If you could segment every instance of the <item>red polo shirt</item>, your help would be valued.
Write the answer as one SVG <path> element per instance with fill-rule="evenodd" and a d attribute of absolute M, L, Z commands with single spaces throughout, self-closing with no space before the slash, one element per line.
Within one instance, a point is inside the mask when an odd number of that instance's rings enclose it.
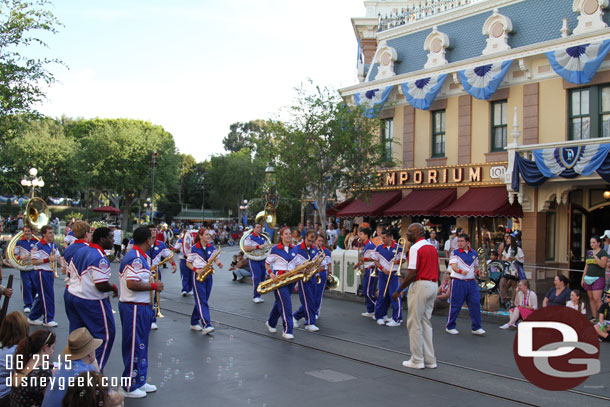
<path fill-rule="evenodd" d="M 412 245 L 409 251 L 409 257 L 408 270 L 416 270 L 416 276 L 415 280 L 425 280 L 437 282 L 439 274 L 439 264 L 438 251 L 429 243 L 424 238 L 420 238 L 416 243 Z"/>

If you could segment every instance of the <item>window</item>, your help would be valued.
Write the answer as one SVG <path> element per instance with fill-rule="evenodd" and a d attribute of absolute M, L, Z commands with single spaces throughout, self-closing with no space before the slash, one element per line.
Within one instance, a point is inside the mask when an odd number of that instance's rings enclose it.
<path fill-rule="evenodd" d="M 432 112 L 432 157 L 445 157 L 445 137 L 446 115 L 445 110 L 441 110 Z"/>
<path fill-rule="evenodd" d="M 492 127 L 491 132 L 492 136 L 491 147 L 491 151 L 503 151 L 507 144 L 507 112 L 508 108 L 506 99 L 503 101 L 493 102 L 491 106 L 492 110 Z"/>
<path fill-rule="evenodd" d="M 384 159 L 387 161 L 392 161 L 393 157 L 393 151 L 392 151 L 394 139 L 393 138 L 393 119 L 386 119 L 382 121 L 382 130 L 381 139 L 384 146 Z"/>
<path fill-rule="evenodd" d="M 610 137 L 610 86 L 606 85 L 572 90 L 569 95 L 569 138 L 572 140 L 578 140 L 601 137 Z"/>

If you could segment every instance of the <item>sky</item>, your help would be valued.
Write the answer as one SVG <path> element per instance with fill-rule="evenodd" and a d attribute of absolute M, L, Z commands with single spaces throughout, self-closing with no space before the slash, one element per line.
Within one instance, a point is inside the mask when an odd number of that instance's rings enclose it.
<path fill-rule="evenodd" d="M 58 34 L 43 36 L 48 45 L 42 55 L 62 60 L 67 67 L 54 65 L 49 68 L 59 81 L 47 90 L 47 100 L 36 109 L 50 117 L 115 118 L 143 119 L 162 126 L 172 134 L 180 152 L 192 154 L 198 162 L 224 152 L 222 143 L 231 123 L 275 117 L 295 100 L 294 88 L 309 79 L 320 85 L 340 88 L 357 83 L 356 70 L 357 44 L 350 18 L 365 16 L 363 0 L 320 0 L 298 1 L 257 0 L 221 1 L 197 0 L 54 0 L 51 10 L 63 25 Z"/>

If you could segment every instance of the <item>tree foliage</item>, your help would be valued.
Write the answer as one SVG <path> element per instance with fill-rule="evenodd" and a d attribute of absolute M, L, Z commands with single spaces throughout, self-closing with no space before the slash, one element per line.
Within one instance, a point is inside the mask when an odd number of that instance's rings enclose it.
<path fill-rule="evenodd" d="M 297 90 L 297 102 L 291 109 L 291 119 L 285 122 L 277 122 L 271 127 L 275 143 L 267 147 L 275 157 L 277 171 L 278 183 L 286 190 L 292 191 L 301 198 L 313 198 L 317 203 L 321 224 L 326 225 L 326 207 L 329 200 L 334 197 L 336 191 L 344 191 L 359 195 L 363 194 L 377 183 L 377 172 L 380 167 L 394 165 L 385 158 L 384 149 L 380 135 L 380 121 L 376 119 L 366 119 L 358 107 L 346 105 L 335 91 L 328 88 L 316 87 L 312 90 L 302 87 Z"/>
<path fill-rule="evenodd" d="M 34 58 L 26 54 L 26 48 L 33 46 L 48 46 L 39 38 L 43 32 L 56 33 L 60 23 L 56 17 L 47 9 L 51 4 L 48 0 L 25 1 L 21 0 L 0 0 L 0 131 L 4 140 L 15 134 L 15 128 L 22 123 L 16 115 L 31 114 L 35 113 L 33 106 L 45 98 L 43 85 L 49 85 L 55 82 L 55 77 L 48 69 L 49 65 L 62 62 L 56 59 L 40 58 Z"/>

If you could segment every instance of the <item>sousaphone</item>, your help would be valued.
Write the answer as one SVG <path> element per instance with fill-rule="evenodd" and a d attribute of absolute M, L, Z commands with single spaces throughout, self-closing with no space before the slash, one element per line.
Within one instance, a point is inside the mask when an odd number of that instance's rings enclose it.
<path fill-rule="evenodd" d="M 50 215 L 47 204 L 41 198 L 32 198 L 27 203 L 24 216 L 24 226 L 29 226 L 32 230 L 32 232 L 40 230 L 44 226 L 48 224 L 50 219 Z M 23 236 L 23 230 L 21 230 L 12 238 L 7 247 L 6 256 L 8 262 L 15 268 L 22 271 L 28 271 L 33 269 L 32 261 L 25 262 L 17 258 L 15 251 L 16 244 Z M 40 239 L 32 234 L 33 239 L 38 240 Z"/>

